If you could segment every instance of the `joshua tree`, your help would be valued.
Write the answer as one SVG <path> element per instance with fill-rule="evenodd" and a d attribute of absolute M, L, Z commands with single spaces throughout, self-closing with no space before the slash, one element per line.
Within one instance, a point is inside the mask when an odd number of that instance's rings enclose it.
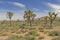
<path fill-rule="evenodd" d="M 13 13 L 11 12 L 7 12 L 7 16 L 10 20 L 10 27 L 11 25 L 11 19 L 13 15 Z"/>
<path fill-rule="evenodd" d="M 32 19 L 33 21 L 36 15 L 32 13 L 34 12 L 30 10 L 25 10 L 27 11 L 23 11 L 25 12 L 24 16 L 24 20 L 25 18 L 26 20 L 30 25 L 31 26 L 32 26 L 31 21 L 32 23 Z"/>
<path fill-rule="evenodd" d="M 50 23 L 50 27 L 52 27 L 52 24 L 55 19 L 56 19 L 57 16 L 58 15 L 53 12 L 49 12 L 49 17 Z"/>

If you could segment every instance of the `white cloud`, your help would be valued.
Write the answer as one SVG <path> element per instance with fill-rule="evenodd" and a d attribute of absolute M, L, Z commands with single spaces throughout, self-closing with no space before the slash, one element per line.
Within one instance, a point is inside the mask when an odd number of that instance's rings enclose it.
<path fill-rule="evenodd" d="M 56 0 L 59 1 L 60 1 L 60 0 Z"/>
<path fill-rule="evenodd" d="M 12 20 L 17 20 L 18 19 L 23 20 L 24 10 L 17 10 L 13 11 L 10 11 L 14 13 L 13 18 L 12 16 Z M 0 10 L 0 20 L 9 20 L 6 15 L 8 11 L 9 13 L 9 10 L 2 10 L 4 9 Z"/>
<path fill-rule="evenodd" d="M 54 9 L 60 10 L 60 5 L 52 4 L 53 3 L 48 3 L 49 6 Z"/>
<path fill-rule="evenodd" d="M 18 2 L 9 2 L 5 1 L 4 3 L 4 1 L 0 1 L 0 3 L 3 3 L 12 4 L 19 7 L 24 8 L 26 7 L 26 5 Z"/>
<path fill-rule="evenodd" d="M 20 10 L 11 10 L 5 9 L 7 10 L 3 9 L 0 9 L 0 20 L 9 20 L 6 16 L 7 12 L 10 11 L 14 13 L 13 18 L 12 16 L 12 20 L 17 20 L 18 19 L 23 20 L 24 9 L 26 6 L 24 4 L 16 2 L 6 2 L 0 1 L 0 3 L 5 3 L 12 4 L 19 7 L 24 8 Z"/>
<path fill-rule="evenodd" d="M 41 10 L 37 8 L 32 8 L 32 10 L 37 11 Z"/>
<path fill-rule="evenodd" d="M 25 8 L 26 6 L 24 4 L 16 2 L 11 3 L 13 4 L 20 7 Z"/>
<path fill-rule="evenodd" d="M 59 14 L 58 17 L 59 15 L 60 17 L 60 14 L 59 13 L 60 13 L 60 5 L 49 3 L 48 4 L 48 5 L 52 10 L 53 11 L 57 13 L 58 14 Z"/>

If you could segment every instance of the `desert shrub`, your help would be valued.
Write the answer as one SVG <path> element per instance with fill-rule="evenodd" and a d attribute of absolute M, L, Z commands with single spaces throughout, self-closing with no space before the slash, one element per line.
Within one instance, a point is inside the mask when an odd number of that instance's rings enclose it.
<path fill-rule="evenodd" d="M 27 36 L 22 37 L 24 36 L 11 36 L 7 39 L 5 40 L 35 40 L 35 37 Z"/>
<path fill-rule="evenodd" d="M 25 40 L 24 37 L 20 36 L 15 36 L 13 35 L 11 36 L 7 39 L 5 40 Z"/>
<path fill-rule="evenodd" d="M 37 28 L 31 27 L 30 26 L 29 30 L 35 30 Z"/>
<path fill-rule="evenodd" d="M 44 29 L 43 28 L 39 28 L 40 33 L 41 32 L 44 32 Z"/>
<path fill-rule="evenodd" d="M 26 39 L 24 40 L 35 40 L 35 37 L 28 34 L 27 35 L 26 34 L 24 38 Z"/>
<path fill-rule="evenodd" d="M 44 39 L 44 36 L 41 36 L 37 39 L 40 40 Z"/>
<path fill-rule="evenodd" d="M 51 31 L 44 31 L 44 34 L 47 34 Z"/>
<path fill-rule="evenodd" d="M 35 37 L 40 35 L 34 30 L 30 31 L 24 36 L 28 36 Z"/>
<path fill-rule="evenodd" d="M 20 29 L 24 29 L 25 27 L 24 26 L 20 26 Z"/>
<path fill-rule="evenodd" d="M 0 34 L 0 36 L 7 36 L 9 34 Z"/>
<path fill-rule="evenodd" d="M 58 31 L 52 31 L 47 34 L 50 36 L 60 36 L 60 32 Z"/>
<path fill-rule="evenodd" d="M 60 37 L 55 37 L 50 40 L 60 40 Z"/>
<path fill-rule="evenodd" d="M 21 30 L 16 32 L 16 34 L 25 33 L 29 31 L 26 29 L 21 29 Z"/>
<path fill-rule="evenodd" d="M 25 29 L 25 24 L 20 24 L 20 29 Z"/>

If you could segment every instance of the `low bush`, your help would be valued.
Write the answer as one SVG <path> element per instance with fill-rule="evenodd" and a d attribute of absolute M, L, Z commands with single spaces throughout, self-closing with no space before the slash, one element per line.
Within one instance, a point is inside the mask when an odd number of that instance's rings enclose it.
<path fill-rule="evenodd" d="M 60 32 L 58 31 L 52 31 L 47 34 L 50 36 L 60 36 Z"/>

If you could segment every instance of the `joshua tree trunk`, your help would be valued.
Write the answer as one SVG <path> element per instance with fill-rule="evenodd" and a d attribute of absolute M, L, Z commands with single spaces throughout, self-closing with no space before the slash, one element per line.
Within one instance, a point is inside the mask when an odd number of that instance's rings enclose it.
<path fill-rule="evenodd" d="M 51 29 L 52 27 L 52 25 L 53 21 L 51 19 L 50 24 Z"/>
<path fill-rule="evenodd" d="M 10 27 L 11 25 L 11 17 L 10 19 Z"/>
<path fill-rule="evenodd" d="M 7 12 L 7 17 L 8 17 L 10 21 L 10 25 L 8 26 L 11 26 L 11 19 L 13 15 L 13 13 L 11 12 Z"/>
<path fill-rule="evenodd" d="M 30 22 L 30 27 L 32 27 L 31 20 Z"/>

